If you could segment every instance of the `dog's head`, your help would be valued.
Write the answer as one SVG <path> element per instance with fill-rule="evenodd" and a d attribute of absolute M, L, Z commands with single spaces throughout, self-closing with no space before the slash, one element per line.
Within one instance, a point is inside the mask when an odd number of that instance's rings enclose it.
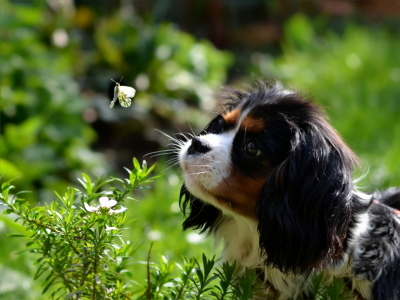
<path fill-rule="evenodd" d="M 327 121 L 325 116 L 318 106 L 309 101 L 303 100 L 299 94 L 285 90 L 278 84 L 269 88 L 263 83 L 259 83 L 248 91 L 232 90 L 226 93 L 223 100 L 216 110 L 217 115 L 199 135 L 183 144 L 180 150 L 179 159 L 185 181 L 181 191 L 181 203 L 186 216 L 184 228 L 193 228 L 205 230 L 215 230 L 218 224 L 217 219 L 224 215 L 240 215 L 258 222 L 260 252 L 267 265 L 277 268 L 284 272 L 304 272 L 319 268 L 328 263 L 333 264 L 341 259 L 345 246 L 346 235 L 357 204 L 353 195 L 352 170 L 357 158 Z"/>

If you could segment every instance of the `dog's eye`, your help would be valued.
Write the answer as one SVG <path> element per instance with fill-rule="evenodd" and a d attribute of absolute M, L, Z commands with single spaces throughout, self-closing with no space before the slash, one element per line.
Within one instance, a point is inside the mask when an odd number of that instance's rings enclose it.
<path fill-rule="evenodd" d="M 247 154 L 247 155 L 252 156 L 256 156 L 260 154 L 261 152 L 260 150 L 254 142 L 251 141 L 247 143 L 244 148 Z"/>
<path fill-rule="evenodd" d="M 216 134 L 220 133 L 224 130 L 225 126 L 225 121 L 222 116 L 218 116 L 205 128 L 204 133 L 211 133 Z"/>

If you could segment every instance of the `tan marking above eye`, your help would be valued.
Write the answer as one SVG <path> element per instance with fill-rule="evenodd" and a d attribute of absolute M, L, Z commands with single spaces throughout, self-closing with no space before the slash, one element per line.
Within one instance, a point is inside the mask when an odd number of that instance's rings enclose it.
<path fill-rule="evenodd" d="M 223 115 L 222 115 L 224 119 L 226 124 L 229 125 L 234 125 L 236 124 L 240 114 L 240 108 L 229 112 Z"/>
<path fill-rule="evenodd" d="M 248 132 L 261 132 L 264 128 L 265 124 L 263 119 L 259 118 L 254 118 L 250 116 L 246 116 L 243 120 L 240 125 L 240 130 Z M 229 126 L 235 126 L 237 123 L 240 117 L 241 109 L 239 108 L 222 115 L 226 124 Z"/>
<path fill-rule="evenodd" d="M 265 125 L 263 120 L 259 118 L 257 119 L 250 117 L 247 116 L 242 122 L 240 125 L 240 129 L 243 131 L 256 133 L 254 132 L 261 132 L 264 128 Z"/>

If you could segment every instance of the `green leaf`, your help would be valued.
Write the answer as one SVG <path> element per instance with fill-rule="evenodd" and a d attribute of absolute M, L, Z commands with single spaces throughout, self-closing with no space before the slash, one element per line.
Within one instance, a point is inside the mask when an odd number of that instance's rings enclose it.
<path fill-rule="evenodd" d="M 12 233 L 11 233 L 6 236 L 11 237 L 23 237 L 27 238 L 27 236 L 22 234 Z"/>
<path fill-rule="evenodd" d="M 79 289 L 81 290 L 78 290 L 69 294 L 64 298 L 67 299 L 68 299 L 75 295 L 76 295 L 84 291 L 84 289 Z"/>
<path fill-rule="evenodd" d="M 104 185 L 108 183 L 110 183 L 116 180 L 115 179 L 114 177 L 113 177 L 111 177 L 107 179 L 102 182 L 99 182 L 99 180 L 97 180 L 95 185 L 96 187 L 96 192 L 97 190 L 98 189 Z"/>
<path fill-rule="evenodd" d="M 43 247 L 44 245 L 43 250 L 43 256 L 47 256 L 50 251 L 52 245 L 51 242 L 51 238 L 52 237 L 48 236 L 45 241 Z"/>
<path fill-rule="evenodd" d="M 120 179 L 115 177 L 110 177 L 115 181 L 117 181 L 123 184 L 126 183 L 124 181 Z"/>
<path fill-rule="evenodd" d="M 20 191 L 16 193 L 15 196 L 22 194 L 32 193 L 32 191 Z"/>
<path fill-rule="evenodd" d="M 40 276 L 48 270 L 51 268 L 44 264 L 41 264 L 38 268 L 34 276 L 34 280 L 38 279 Z"/>
<path fill-rule="evenodd" d="M 129 176 L 129 182 L 127 182 L 131 185 L 129 186 L 134 186 L 134 184 L 136 180 L 137 176 L 136 172 L 131 172 Z"/>
<path fill-rule="evenodd" d="M 151 172 L 152 170 L 153 172 L 154 167 L 155 169 L 156 164 L 152 164 L 154 165 L 150 166 L 149 170 L 148 168 L 147 171 L 145 173 L 145 177 L 147 177 Z"/>
<path fill-rule="evenodd" d="M 9 199 L 9 191 L 15 188 L 15 187 L 10 184 L 9 182 L 6 182 L 2 184 L 1 189 L 1 195 L 0 199 L 6 203 L 12 205 L 13 203 L 13 201 Z"/>
<path fill-rule="evenodd" d="M 93 187 L 92 182 L 90 178 L 87 174 L 83 173 L 82 174 L 82 175 L 85 180 L 85 184 L 88 196 L 89 195 L 93 194 L 92 193 L 92 189 Z"/>
<path fill-rule="evenodd" d="M 134 157 L 133 160 L 134 169 L 140 171 L 141 171 L 140 165 L 137 159 Z"/>
<path fill-rule="evenodd" d="M 54 277 L 45 287 L 42 292 L 42 294 L 45 294 L 47 291 L 55 281 L 57 278 L 58 277 Z"/>

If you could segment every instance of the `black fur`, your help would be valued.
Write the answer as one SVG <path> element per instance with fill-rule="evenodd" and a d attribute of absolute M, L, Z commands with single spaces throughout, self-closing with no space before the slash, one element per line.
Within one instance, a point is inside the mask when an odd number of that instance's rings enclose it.
<path fill-rule="evenodd" d="M 373 283 L 372 292 L 374 299 L 379 299 L 391 300 L 400 299 L 400 256 L 399 252 L 400 246 L 400 227 L 399 218 L 393 211 L 393 209 L 383 204 L 373 204 L 368 213 L 370 221 L 367 232 L 361 238 L 355 251 L 352 255 L 354 259 L 353 270 L 354 274 L 360 277 L 365 278 Z M 395 195 L 400 196 L 400 190 L 398 189 L 396 194 L 391 194 L 389 190 L 382 193 L 380 200 L 388 200 L 385 195 Z M 400 204 L 399 200 L 396 205 Z"/>
<path fill-rule="evenodd" d="M 353 153 L 343 142 L 337 133 L 329 125 L 316 107 L 308 102 L 302 100 L 296 95 L 289 95 L 271 103 L 264 101 L 255 105 L 258 113 L 266 110 L 267 122 L 266 131 L 272 131 L 269 136 L 276 136 L 290 143 L 286 158 L 276 166 L 268 178 L 262 190 L 258 204 L 257 211 L 259 222 L 260 245 L 265 258 L 265 263 L 279 269 L 284 272 L 302 273 L 323 267 L 327 264 L 334 265 L 342 259 L 346 236 L 352 215 L 366 209 L 353 194 L 352 172 L 356 159 Z"/>
<path fill-rule="evenodd" d="M 200 230 L 201 233 L 212 229 L 218 218 L 220 214 L 220 210 L 211 205 L 207 204 L 193 196 L 190 192 L 188 192 L 185 185 L 182 185 L 180 193 L 180 207 L 183 212 L 185 217 L 185 221 L 183 223 L 183 229 L 185 230 L 189 228 L 192 228 L 196 230 Z"/>
<path fill-rule="evenodd" d="M 381 203 L 385 204 L 396 209 L 400 210 L 400 188 L 399 188 L 392 187 L 382 192 L 378 192 L 374 193 L 373 198 Z"/>

